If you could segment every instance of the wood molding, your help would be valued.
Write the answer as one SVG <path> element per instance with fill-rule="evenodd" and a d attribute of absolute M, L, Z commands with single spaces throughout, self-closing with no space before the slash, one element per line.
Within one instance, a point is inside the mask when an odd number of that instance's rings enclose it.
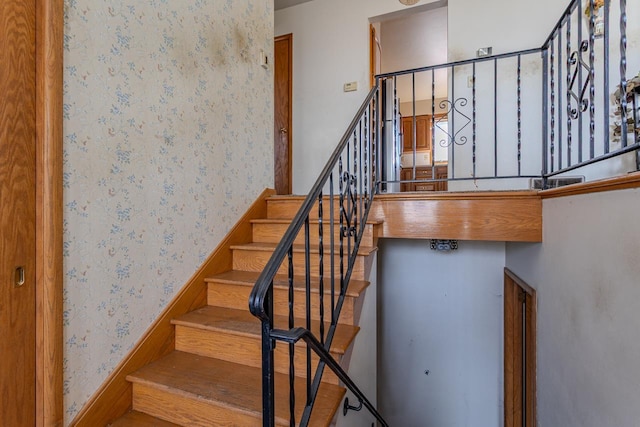
<path fill-rule="evenodd" d="M 62 426 L 63 421 L 63 194 L 62 182 L 63 168 L 62 159 L 63 143 L 63 0 L 36 0 L 36 7 L 36 293 L 36 427 Z"/>
<path fill-rule="evenodd" d="M 537 303 L 535 291 L 506 267 L 504 273 L 504 427 L 531 426 L 536 426 L 536 322 Z M 524 334 L 523 331 L 523 318 L 524 320 Z"/>
<path fill-rule="evenodd" d="M 558 188 L 540 191 L 539 194 L 544 199 L 569 196 L 619 190 L 636 188 L 640 188 L 640 172 L 634 172 L 623 176 L 601 180 L 570 185 Z"/>
<path fill-rule="evenodd" d="M 470 192 L 464 193 L 403 194 L 376 196 L 370 214 L 370 218 L 382 221 L 382 237 L 392 238 L 441 239 L 538 242 L 542 241 L 542 202 L 537 192 Z"/>
<path fill-rule="evenodd" d="M 131 408 L 132 394 L 132 385 L 126 381 L 126 376 L 147 364 L 173 351 L 175 343 L 175 334 L 171 319 L 206 305 L 206 289 L 205 278 L 232 269 L 232 252 L 229 246 L 250 242 L 252 230 L 251 219 L 266 217 L 266 199 L 276 192 L 266 188 L 203 264 L 186 283 L 182 289 L 160 315 L 130 352 L 116 368 L 72 422 L 71 426 L 84 426 L 91 427 L 105 425 L 122 415 Z"/>

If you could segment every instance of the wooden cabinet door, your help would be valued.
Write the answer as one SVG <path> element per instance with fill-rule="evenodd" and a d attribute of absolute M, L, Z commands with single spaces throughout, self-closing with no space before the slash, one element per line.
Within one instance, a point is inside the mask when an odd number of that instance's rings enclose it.
<path fill-rule="evenodd" d="M 35 426 L 35 153 L 35 0 L 20 1 L 14 0 L 3 0 L 0 10 L 0 143 L 0 249 L 0 368 L 0 417 L 3 426 Z"/>
<path fill-rule="evenodd" d="M 415 149 L 418 151 L 430 150 L 431 146 L 431 116 L 427 115 L 420 115 L 415 117 L 416 123 L 416 145 Z M 403 151 L 413 151 L 413 116 L 403 117 L 402 120 Z"/>
<path fill-rule="evenodd" d="M 403 147 L 403 151 L 413 151 L 413 117 L 411 116 L 409 117 L 402 117 L 402 131 Z"/>
<path fill-rule="evenodd" d="M 416 150 L 421 151 L 430 150 L 431 146 L 431 117 L 427 115 L 416 116 Z"/>

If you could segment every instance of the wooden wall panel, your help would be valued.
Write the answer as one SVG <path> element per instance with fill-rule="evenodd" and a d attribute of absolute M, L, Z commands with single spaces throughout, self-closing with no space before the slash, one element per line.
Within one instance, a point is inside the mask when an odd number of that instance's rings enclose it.
<path fill-rule="evenodd" d="M 536 192 L 477 192 L 473 193 L 398 194 L 376 196 L 369 218 L 383 221 L 382 237 L 389 238 L 446 239 L 500 241 L 542 242 L 542 208 L 541 199 Z"/>

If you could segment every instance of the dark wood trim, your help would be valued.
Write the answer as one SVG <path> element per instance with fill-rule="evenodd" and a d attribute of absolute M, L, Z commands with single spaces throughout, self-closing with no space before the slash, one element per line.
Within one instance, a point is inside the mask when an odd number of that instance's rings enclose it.
<path fill-rule="evenodd" d="M 293 78 L 293 33 L 282 35 L 274 38 L 274 44 L 279 41 L 286 40 L 288 41 L 288 59 L 289 57 L 288 70 L 289 77 L 288 86 L 288 96 L 289 100 L 288 105 L 287 141 L 288 145 L 288 173 L 289 177 L 288 182 L 288 194 L 292 194 L 292 183 L 293 179 L 292 164 L 293 154 L 292 156 L 293 136 L 293 119 L 292 114 L 293 108 L 293 84 L 292 86 Z"/>
<path fill-rule="evenodd" d="M 132 402 L 132 386 L 126 379 L 127 375 L 147 364 L 173 351 L 175 347 L 175 332 L 171 320 L 176 317 L 205 305 L 207 296 L 205 278 L 232 269 L 232 255 L 231 246 L 251 241 L 252 230 L 251 219 L 266 217 L 266 199 L 276 192 L 267 188 L 257 199 L 221 242 L 209 257 L 188 281 L 182 289 L 138 342 L 131 351 L 115 369 L 72 422 L 71 426 L 80 426 L 93 427 L 106 425 L 130 409 Z"/>
<path fill-rule="evenodd" d="M 570 185 L 558 188 L 540 191 L 540 195 L 543 199 L 595 193 L 602 192 L 636 188 L 640 188 L 640 172 L 634 172 L 626 175 L 607 179 L 583 183 Z"/>
<path fill-rule="evenodd" d="M 536 322 L 537 304 L 535 290 L 529 286 L 511 271 L 505 267 L 504 273 L 504 427 L 536 427 L 536 422 Z M 523 343 L 526 354 L 523 367 Z M 524 337 L 522 323 L 525 318 L 525 332 Z M 523 383 L 522 373 L 524 370 L 526 378 Z"/>
<path fill-rule="evenodd" d="M 63 101 L 63 17 L 64 4 L 62 0 L 36 0 L 36 7 L 36 425 L 41 427 L 58 426 L 63 424 L 63 249 L 63 191 L 62 187 L 63 119 L 62 107 Z"/>
<path fill-rule="evenodd" d="M 369 53 L 370 77 L 370 87 L 373 88 L 375 84 L 375 77 L 376 73 L 375 64 L 375 59 L 376 37 L 376 31 L 374 25 L 370 23 L 369 32 L 369 40 L 370 44 Z"/>

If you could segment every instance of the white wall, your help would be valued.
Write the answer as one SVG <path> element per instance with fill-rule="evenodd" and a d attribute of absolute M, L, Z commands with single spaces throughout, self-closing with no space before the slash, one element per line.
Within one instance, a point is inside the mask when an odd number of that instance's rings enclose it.
<path fill-rule="evenodd" d="M 378 403 L 381 413 L 391 426 L 446 426 L 455 427 L 502 426 L 503 400 L 503 296 L 503 269 L 505 261 L 505 244 L 498 242 L 461 242 L 457 252 L 441 253 L 430 250 L 428 240 L 381 239 L 379 258 L 378 297 L 379 304 L 378 373 Z"/>
<path fill-rule="evenodd" d="M 386 0 L 317 0 L 280 10 L 275 13 L 275 36 L 293 32 L 293 193 L 304 193 L 310 189 L 329 156 L 339 141 L 369 90 L 369 18 L 405 9 L 399 2 Z M 357 81 L 359 91 L 344 93 L 343 83 Z M 435 1 L 421 0 L 417 6 Z"/>
<path fill-rule="evenodd" d="M 563 12 L 569 4 L 569 0 L 540 0 L 536 1 L 514 0 L 486 0 L 482 1 L 468 0 L 449 0 L 448 12 L 449 16 L 449 32 L 448 36 L 449 50 L 449 61 L 456 61 L 475 57 L 477 48 L 492 46 L 494 54 L 511 52 L 524 49 L 540 47 L 544 42 Z"/>
<path fill-rule="evenodd" d="M 538 393 L 538 418 L 540 426 L 570 426 L 591 427 L 614 426 L 637 426 L 640 419 L 640 371 L 637 364 L 640 353 L 638 302 L 640 298 L 640 265 L 638 258 L 640 227 L 635 218 L 640 208 L 640 188 L 612 192 L 543 200 L 543 244 L 508 243 L 506 251 L 507 266 L 537 291 L 538 305 L 537 375 Z"/>

